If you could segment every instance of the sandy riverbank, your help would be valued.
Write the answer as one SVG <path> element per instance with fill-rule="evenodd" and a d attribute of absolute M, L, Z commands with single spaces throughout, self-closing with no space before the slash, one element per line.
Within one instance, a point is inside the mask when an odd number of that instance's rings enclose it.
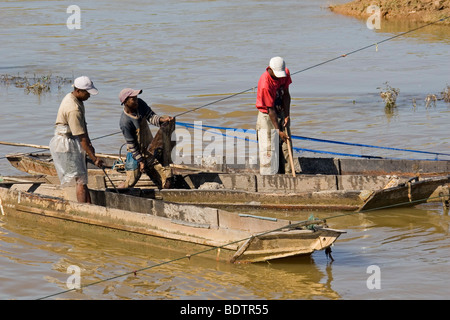
<path fill-rule="evenodd" d="M 367 12 L 367 8 L 373 4 L 381 8 L 381 18 L 388 20 L 403 20 L 430 23 L 450 16 L 450 0 L 355 0 L 349 3 L 334 5 L 330 5 L 330 10 L 337 13 L 362 18 L 367 18 L 373 14 Z M 438 23 L 443 24 L 450 25 L 450 18 Z"/>

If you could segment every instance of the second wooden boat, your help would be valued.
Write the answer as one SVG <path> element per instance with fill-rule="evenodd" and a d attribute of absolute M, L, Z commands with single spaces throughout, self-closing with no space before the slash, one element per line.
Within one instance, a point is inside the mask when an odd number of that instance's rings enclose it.
<path fill-rule="evenodd" d="M 323 220 L 312 220 L 300 222 L 232 212 L 218 209 L 171 203 L 163 201 L 115 193 L 102 190 L 91 190 L 93 204 L 79 203 L 65 199 L 57 186 L 35 181 L 21 181 L 4 179 L 0 183 L 0 204 L 3 214 L 12 215 L 19 212 L 35 215 L 38 219 L 53 218 L 108 228 L 112 230 L 119 230 L 206 246 L 220 251 L 220 258 L 234 263 L 251 262 L 259 262 L 302 255 L 309 255 L 316 251 L 328 249 L 344 231 L 328 228 Z"/>

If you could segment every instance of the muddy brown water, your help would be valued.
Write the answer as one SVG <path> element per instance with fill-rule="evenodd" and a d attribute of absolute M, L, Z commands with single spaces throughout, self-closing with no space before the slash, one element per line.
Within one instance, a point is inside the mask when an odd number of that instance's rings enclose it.
<path fill-rule="evenodd" d="M 158 113 L 175 115 L 256 86 L 258 79 L 273 55 L 284 56 L 292 73 L 417 27 L 414 23 L 381 23 L 381 30 L 369 30 L 364 21 L 331 13 L 325 0 L 302 1 L 213 1 L 180 2 L 128 1 L 126 10 L 112 1 L 76 2 L 81 10 L 81 29 L 67 29 L 67 3 L 38 1 L 0 2 L 0 74 L 27 76 L 51 74 L 55 76 L 70 77 L 86 74 L 92 78 L 100 93 L 86 102 L 88 126 L 92 138 L 117 132 L 121 109 L 117 95 L 123 87 L 143 88 L 142 96 Z M 217 262 L 209 255 L 178 261 L 87 287 L 80 291 L 58 294 L 66 289 L 67 268 L 72 265 L 80 266 L 83 285 L 174 259 L 193 250 L 190 246 L 165 250 L 157 246 L 144 248 L 135 242 L 115 241 L 116 234 L 78 226 L 36 222 L 33 217 L 16 218 L 10 213 L 0 217 L 0 299 L 35 299 L 55 294 L 51 299 L 412 299 L 448 299 L 450 286 L 448 272 L 450 261 L 449 216 L 440 204 L 400 208 L 330 219 L 329 226 L 348 231 L 333 246 L 333 263 L 320 251 L 310 257 L 279 262 L 251 265 L 233 265 Z M 448 84 L 450 31 L 447 27 L 431 26 L 295 75 L 290 89 L 292 97 L 292 132 L 296 135 L 386 147 L 450 153 L 448 124 L 450 105 L 441 100 L 426 108 L 425 99 L 430 94 L 438 95 Z M 0 140 L 47 145 L 53 134 L 53 124 L 60 101 L 71 88 L 67 84 L 38 96 L 10 84 L 1 86 Z M 203 121 L 207 125 L 248 129 L 254 128 L 256 120 L 255 91 L 250 91 L 183 115 L 177 120 L 185 122 Z M 433 156 L 384 149 L 319 143 L 311 141 L 294 141 L 294 146 L 321 151 L 408 158 L 429 158 Z M 120 134 L 94 140 L 96 151 L 104 153 L 117 153 L 124 141 Z M 26 148 L 0 145 L 0 176 L 21 175 L 3 158 L 7 153 L 31 151 Z M 400 90 L 396 109 L 386 110 L 378 93 L 386 83 Z M 381 288 L 370 288 L 370 266 L 379 267 Z M 308 218 L 311 212 L 281 212 L 269 213 L 299 220 Z M 319 217 L 336 215 L 340 212 L 312 212 Z M 333 156 L 302 151 L 299 156 Z M 273 19 L 275 11 L 283 19 Z"/>

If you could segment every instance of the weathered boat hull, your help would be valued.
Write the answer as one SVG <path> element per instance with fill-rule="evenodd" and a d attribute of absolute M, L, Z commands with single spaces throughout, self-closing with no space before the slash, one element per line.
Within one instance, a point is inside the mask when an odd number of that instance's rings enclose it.
<path fill-rule="evenodd" d="M 232 262 L 241 260 L 242 261 L 260 262 L 294 256 L 307 255 L 311 253 L 311 247 L 315 250 L 322 250 L 329 247 L 335 242 L 336 236 L 336 232 L 342 232 L 340 231 L 326 228 L 326 229 L 321 228 L 313 231 L 309 230 L 298 230 L 279 232 L 273 232 L 266 234 L 253 237 L 248 240 L 248 243 L 244 243 L 240 248 L 245 249 L 240 254 L 239 249 L 231 259 Z M 306 245 L 302 248 L 297 245 L 298 233 L 303 233 L 302 239 Z"/>
<path fill-rule="evenodd" d="M 175 177 L 174 190 L 157 190 L 154 183 L 144 174 L 135 187 L 143 190 L 147 189 L 151 190 L 142 194 L 151 198 L 180 203 L 223 208 L 281 209 L 310 210 L 346 210 L 351 211 L 381 208 L 387 205 L 394 205 L 404 203 L 405 197 L 390 190 L 390 202 L 384 202 L 373 198 L 367 199 L 377 191 L 384 190 L 394 179 L 397 184 L 406 183 L 413 175 L 427 178 L 447 176 L 450 171 L 450 161 L 395 160 L 375 159 L 340 159 L 318 158 L 298 158 L 303 173 L 295 177 L 280 174 L 265 176 L 255 173 L 252 167 L 246 166 L 209 164 L 204 166 L 195 165 L 173 167 Z M 27 155 L 8 155 L 8 160 L 18 169 L 29 173 L 46 175 L 48 180 L 58 183 L 50 156 L 41 154 Z M 113 160 L 119 158 L 110 154 L 105 160 L 110 167 L 107 178 L 102 170 L 91 167 L 90 172 L 89 187 L 95 189 L 115 188 L 126 178 L 123 169 L 113 170 L 122 167 L 115 166 Z M 434 200 L 427 192 L 417 193 L 417 197 L 427 201 Z M 130 190 L 121 190 L 124 194 Z M 419 192 L 420 188 L 413 187 Z"/>
<path fill-rule="evenodd" d="M 411 206 L 428 202 L 442 202 L 447 208 L 450 196 L 450 176 L 442 178 L 429 179 L 414 181 L 409 181 L 398 186 L 390 188 L 378 190 L 372 193 L 362 206 L 358 210 L 359 212 L 385 208 L 405 206 Z"/>
<path fill-rule="evenodd" d="M 144 197 L 182 204 L 190 204 L 198 206 L 207 206 L 217 208 L 223 208 L 229 210 L 249 209 L 260 210 L 268 209 L 297 210 L 332 210 L 353 211 L 357 209 L 364 203 L 364 199 L 361 195 L 361 191 L 332 191 L 289 193 L 253 192 L 238 190 L 221 189 L 217 190 L 201 190 L 171 189 L 165 190 L 143 189 L 118 189 L 119 192 L 125 194 L 133 194 L 140 197 Z M 115 191 L 111 187 L 109 191 Z"/>
<path fill-rule="evenodd" d="M 423 177 L 446 176 L 450 174 L 450 160 L 442 160 L 438 161 L 424 160 L 383 159 L 337 158 L 315 158 L 299 157 L 298 159 L 302 175 L 359 175 L 372 176 L 395 175 L 401 177 L 414 177 L 419 176 Z M 43 174 L 56 176 L 56 172 L 49 154 L 39 153 L 33 153 L 25 154 L 10 154 L 6 156 L 12 166 L 16 167 L 18 170 L 32 174 Z M 232 164 L 226 163 L 226 158 L 218 164 L 217 161 L 201 161 L 192 157 L 188 159 L 183 160 L 190 165 L 184 166 L 189 169 L 206 170 L 225 173 L 258 173 L 259 170 L 257 165 L 243 164 Z M 115 155 L 99 155 L 104 161 L 106 166 L 111 168 L 117 160 L 126 161 Z M 97 167 L 90 165 L 93 173 L 99 172 Z"/>
<path fill-rule="evenodd" d="M 315 251 L 329 248 L 344 231 L 323 227 L 321 221 L 315 221 L 299 224 L 291 221 L 239 214 L 218 209 L 176 204 L 167 202 L 97 190 L 92 191 L 93 204 L 83 204 L 56 197 L 55 186 L 51 186 L 52 190 L 44 191 L 45 185 L 38 186 L 36 193 L 26 191 L 31 185 L 24 183 L 18 186 L 4 181 L 0 185 L 0 198 L 3 212 L 9 208 L 32 214 L 82 223 L 135 233 L 203 245 L 215 249 L 222 249 L 221 257 L 233 262 L 258 262 L 300 255 L 309 255 Z M 315 224 L 315 228 L 307 228 L 304 226 Z M 39 193 L 53 194 L 51 196 L 45 196 Z"/>
<path fill-rule="evenodd" d="M 299 158 L 302 173 L 307 174 L 361 175 L 373 176 L 394 175 L 401 177 L 425 177 L 446 176 L 450 174 L 450 160 L 418 160 L 396 159 L 372 159 L 350 158 L 341 159 L 339 158 Z"/>

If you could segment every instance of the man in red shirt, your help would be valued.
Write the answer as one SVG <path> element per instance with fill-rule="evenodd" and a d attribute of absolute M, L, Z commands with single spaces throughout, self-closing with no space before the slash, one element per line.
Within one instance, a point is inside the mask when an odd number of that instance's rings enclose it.
<path fill-rule="evenodd" d="M 290 139 L 290 105 L 291 99 L 289 91 L 289 86 L 292 82 L 289 71 L 285 66 L 285 62 L 283 58 L 279 57 L 273 57 L 270 61 L 269 66 L 259 79 L 256 102 L 256 108 L 259 109 L 256 127 L 259 145 L 260 161 L 260 174 L 265 175 L 269 175 L 279 173 L 292 173 L 292 169 L 289 161 L 289 153 L 287 141 Z M 280 148 L 282 152 L 282 157 L 280 157 Z"/>

